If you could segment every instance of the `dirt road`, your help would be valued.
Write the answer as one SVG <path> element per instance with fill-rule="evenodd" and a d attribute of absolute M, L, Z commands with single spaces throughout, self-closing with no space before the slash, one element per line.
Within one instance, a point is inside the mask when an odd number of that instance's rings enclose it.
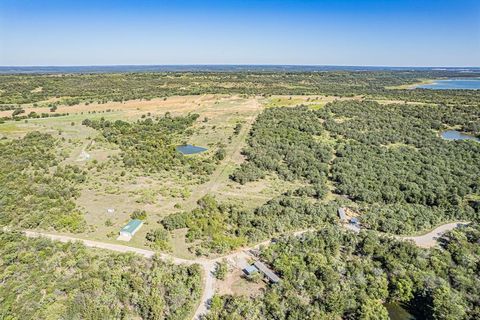
<path fill-rule="evenodd" d="M 66 243 L 69 242 L 82 242 L 86 247 L 97 248 L 124 253 L 132 252 L 147 258 L 151 258 L 156 254 L 160 256 L 163 260 L 176 264 L 188 264 L 186 265 L 198 264 L 202 267 L 204 274 L 204 280 L 202 296 L 199 304 L 193 319 L 199 319 L 201 315 L 207 312 L 208 308 L 208 303 L 214 294 L 215 280 L 213 273 L 215 266 L 215 260 L 200 259 L 190 260 L 178 258 L 168 254 L 161 253 L 157 253 L 153 251 L 121 245 L 77 238 L 68 236 L 43 233 L 32 231 L 25 231 L 25 236 L 35 238 L 42 237 Z"/>
<path fill-rule="evenodd" d="M 25 235 L 33 238 L 42 237 L 66 243 L 69 242 L 82 242 L 86 247 L 97 248 L 124 253 L 132 252 L 147 258 L 151 258 L 156 254 L 166 261 L 176 264 L 186 264 L 188 265 L 197 264 L 202 267 L 204 275 L 203 292 L 198 306 L 195 312 L 193 319 L 200 319 L 201 315 L 205 314 L 208 310 L 209 304 L 211 299 L 215 293 L 215 283 L 216 279 L 213 273 L 216 267 L 216 263 L 224 260 L 247 260 L 253 257 L 250 252 L 251 249 L 256 249 L 262 246 L 267 246 L 271 244 L 273 240 L 268 240 L 248 248 L 243 248 L 227 255 L 213 259 L 200 258 L 193 260 L 184 259 L 163 253 L 159 253 L 149 250 L 97 241 L 78 238 L 62 235 L 51 234 L 32 231 L 24 231 Z M 311 231 L 311 229 L 294 232 L 293 235 L 298 236 L 306 232 Z"/>
<path fill-rule="evenodd" d="M 193 209 L 199 199 L 208 194 L 216 192 L 222 184 L 229 182 L 228 174 L 226 176 L 226 171 L 230 164 L 240 164 L 242 161 L 242 157 L 241 152 L 246 144 L 246 140 L 252 126 L 257 116 L 262 110 L 258 101 L 255 101 L 255 105 L 257 106 L 258 110 L 247 118 L 238 135 L 234 135 L 229 147 L 226 150 L 226 155 L 223 161 L 210 176 L 209 180 L 201 185 L 193 191 L 189 198 L 183 203 L 183 207 L 187 209 Z"/>
<path fill-rule="evenodd" d="M 203 291 L 200 301 L 193 318 L 195 320 L 200 319 L 201 315 L 207 313 L 210 301 L 215 293 L 215 277 L 213 273 L 217 262 L 224 260 L 247 260 L 253 257 L 249 250 L 272 244 L 272 240 L 268 240 L 247 248 L 243 248 L 224 256 L 213 259 L 200 258 L 192 260 L 184 259 L 163 253 L 159 253 L 149 250 L 132 247 L 127 246 L 77 238 L 63 235 L 59 235 L 29 231 L 25 231 L 25 235 L 29 237 L 44 237 L 63 242 L 72 242 L 79 241 L 88 247 L 97 248 L 124 253 L 132 252 L 148 258 L 152 258 L 156 254 L 166 261 L 176 264 L 186 264 L 188 265 L 197 264 L 202 267 L 204 275 Z M 444 233 L 462 225 L 468 224 L 468 222 L 455 222 L 442 225 L 433 230 L 425 235 L 409 237 L 399 237 L 399 239 L 414 241 L 419 247 L 428 248 L 432 247 L 437 244 L 437 239 Z M 314 229 L 307 229 L 292 233 L 292 235 L 299 236 Z"/>
<path fill-rule="evenodd" d="M 460 226 L 468 224 L 468 222 L 455 222 L 451 223 L 445 224 L 436 228 L 430 232 L 424 235 L 419 236 L 399 237 L 400 239 L 407 240 L 411 240 L 418 246 L 424 248 L 431 248 L 437 244 L 437 239 L 443 235 L 443 234 Z"/>
<path fill-rule="evenodd" d="M 104 249 L 124 253 L 132 252 L 143 256 L 147 258 L 151 258 L 155 253 L 154 251 L 131 247 L 122 245 L 107 243 L 96 241 L 77 238 L 68 236 L 42 233 L 31 231 L 25 231 L 25 235 L 28 237 L 44 237 L 66 243 L 67 242 L 74 242 L 78 241 L 83 243 L 85 246 L 90 247 Z M 201 262 L 178 258 L 167 254 L 159 254 L 164 260 L 169 261 L 175 264 L 192 264 L 197 263 L 201 264 Z"/>
<path fill-rule="evenodd" d="M 216 263 L 212 262 L 207 262 L 202 265 L 204 274 L 203 279 L 204 279 L 203 290 L 201 298 L 194 315 L 192 320 L 197 320 L 201 318 L 201 316 L 208 312 L 210 302 L 215 293 L 215 283 L 216 279 L 214 273 L 216 267 Z"/>

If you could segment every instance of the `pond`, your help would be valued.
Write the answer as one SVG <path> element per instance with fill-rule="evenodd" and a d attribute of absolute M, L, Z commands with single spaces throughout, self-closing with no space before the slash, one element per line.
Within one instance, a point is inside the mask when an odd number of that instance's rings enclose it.
<path fill-rule="evenodd" d="M 415 88 L 432 89 L 446 90 L 447 89 L 467 89 L 476 90 L 480 89 L 480 78 L 454 78 L 456 79 L 435 80 L 435 82 L 427 84 L 422 84 L 415 87 Z"/>
<path fill-rule="evenodd" d="M 196 146 L 187 144 L 187 145 L 176 146 L 176 150 L 179 152 L 185 155 L 195 154 L 203 152 L 207 150 L 209 150 L 205 148 Z"/>
<path fill-rule="evenodd" d="M 474 136 L 470 135 L 454 130 L 449 130 L 441 133 L 441 137 L 446 140 L 470 140 L 478 142 L 480 142 L 480 139 Z"/>
<path fill-rule="evenodd" d="M 415 320 L 415 317 L 408 312 L 401 304 L 395 303 L 385 303 L 384 305 L 388 312 L 390 320 Z"/>

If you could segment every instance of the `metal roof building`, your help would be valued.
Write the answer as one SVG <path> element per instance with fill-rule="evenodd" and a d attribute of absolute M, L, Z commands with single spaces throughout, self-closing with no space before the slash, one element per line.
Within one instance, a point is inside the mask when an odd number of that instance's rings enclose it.
<path fill-rule="evenodd" d="M 338 214 L 340 219 L 343 220 L 347 220 L 346 213 L 345 214 L 345 209 L 342 207 L 338 209 Z"/>
<path fill-rule="evenodd" d="M 131 237 L 140 229 L 143 224 L 143 221 L 138 219 L 134 219 L 132 220 L 120 230 L 120 235 L 123 236 L 127 237 Z"/>
<path fill-rule="evenodd" d="M 263 263 L 260 261 L 256 261 L 254 264 L 254 266 L 264 274 L 271 282 L 276 283 L 280 281 L 281 279 L 270 269 Z"/>

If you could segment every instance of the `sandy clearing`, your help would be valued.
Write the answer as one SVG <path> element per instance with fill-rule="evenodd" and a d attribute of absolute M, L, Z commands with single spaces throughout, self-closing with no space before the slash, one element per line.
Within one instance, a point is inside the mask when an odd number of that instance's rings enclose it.
<path fill-rule="evenodd" d="M 247 297 L 254 297 L 259 295 L 265 288 L 267 284 L 263 281 L 255 282 L 249 281 L 245 278 L 243 268 L 234 267 L 227 275 L 225 279 L 216 281 L 216 291 L 220 296 L 225 295 L 231 295 Z"/>

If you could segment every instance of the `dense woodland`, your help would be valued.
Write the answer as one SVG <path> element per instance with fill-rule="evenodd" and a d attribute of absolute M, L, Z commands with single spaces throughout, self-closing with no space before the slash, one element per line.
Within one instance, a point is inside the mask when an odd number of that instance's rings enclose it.
<path fill-rule="evenodd" d="M 366 227 L 391 233 L 408 234 L 431 228 L 440 223 L 457 219 L 474 220 L 479 218 L 478 197 L 480 190 L 480 143 L 468 141 L 445 141 L 439 135 L 440 131 L 452 127 L 479 136 L 480 107 L 450 106 L 424 106 L 401 104 L 381 105 L 375 102 L 344 101 L 332 103 L 317 111 L 310 110 L 305 107 L 267 109 L 258 118 L 252 129 L 244 153 L 248 159 L 232 176 L 233 180 L 242 183 L 260 179 L 267 173 L 274 173 L 286 180 L 300 179 L 310 185 L 293 192 L 293 195 L 312 196 L 318 200 L 327 192 L 325 179 L 335 186 L 333 192 L 352 201 L 352 205 L 362 213 L 362 221 Z"/>
<path fill-rule="evenodd" d="M 259 115 L 251 130 L 247 148 L 243 149 L 243 153 L 249 160 L 235 172 L 232 179 L 243 184 L 263 177 L 266 171 L 273 171 L 286 180 L 303 179 L 314 185 L 319 185 L 320 190 L 324 184 L 328 171 L 328 163 L 332 156 L 333 150 L 326 145 L 316 141 L 315 137 L 321 135 L 323 130 L 322 124 L 312 111 L 305 107 L 297 108 L 269 108 Z"/>
<path fill-rule="evenodd" d="M 360 204 L 365 215 L 361 218 L 368 227 L 387 232 L 408 234 L 417 230 L 428 229 L 442 222 L 457 219 L 471 220 L 480 218 L 479 212 L 469 199 L 475 199 L 480 193 L 480 144 L 472 141 L 445 141 L 439 135 L 440 131 L 452 126 L 478 135 L 478 125 L 480 121 L 480 108 L 470 107 L 421 106 L 407 105 L 380 105 L 374 102 L 350 102 L 332 103 L 318 113 L 330 135 L 338 140 L 334 158 L 331 167 L 331 179 L 334 183 L 338 193 L 346 196 Z"/>
<path fill-rule="evenodd" d="M 207 158 L 189 157 L 184 156 L 176 150 L 176 147 L 183 142 L 183 138 L 190 132 L 189 127 L 196 121 L 199 116 L 198 114 L 192 114 L 182 117 L 173 117 L 168 113 L 162 117 L 142 119 L 135 122 L 126 122 L 121 120 L 111 121 L 103 119 L 97 120 L 93 120 L 85 119 L 82 123 L 100 131 L 105 139 L 109 142 L 117 144 L 122 151 L 121 157 L 125 166 L 141 168 L 146 172 L 152 172 L 166 170 L 170 170 L 189 171 L 195 174 L 208 174 L 212 172 L 213 168 L 213 161 Z"/>
<path fill-rule="evenodd" d="M 118 254 L 100 250 L 88 249 L 80 243 L 70 243 L 66 244 L 45 239 L 28 239 L 18 233 L 0 232 L 0 318 L 5 320 L 42 319 L 70 319 L 74 320 L 115 319 L 171 319 L 182 320 L 188 318 L 200 296 L 201 290 L 201 272 L 199 266 L 178 266 L 164 262 L 157 258 L 149 260 L 130 254 Z"/>
<path fill-rule="evenodd" d="M 424 79 L 434 79 L 450 77 L 479 77 L 476 73 L 465 74 L 460 72 L 441 71 L 330 71 L 328 72 L 170 72 L 146 73 L 63 74 L 0 75 L 0 104 L 10 105 L 41 102 L 46 106 L 54 104 L 72 105 L 81 102 L 93 102 L 122 101 L 136 99 L 149 99 L 176 95 L 217 94 L 253 94 L 257 95 L 286 94 L 314 95 L 323 94 L 341 96 L 364 95 L 369 97 L 411 101 L 434 102 L 477 105 L 480 98 L 480 90 L 427 90 L 423 89 L 409 90 L 387 88 L 416 83 Z"/>
<path fill-rule="evenodd" d="M 56 139 L 50 135 L 36 132 L 32 132 L 20 139 L 8 140 L 0 142 L 0 225 L 7 225 L 24 228 L 35 228 L 39 227 L 47 229 L 66 230 L 74 232 L 83 231 L 86 227 L 83 215 L 76 207 L 74 200 L 79 194 L 78 185 L 86 179 L 86 173 L 75 166 L 67 165 L 68 166 L 59 165 L 59 158 Z"/>
<path fill-rule="evenodd" d="M 428 250 L 419 248 L 413 244 L 379 236 L 373 232 L 363 232 L 358 235 L 333 226 L 325 228 L 315 233 L 304 234 L 300 237 L 284 238 L 262 251 L 262 258 L 270 264 L 282 278 L 282 282 L 268 287 L 264 295 L 254 298 L 248 298 L 229 296 L 215 297 L 212 302 L 212 311 L 204 318 L 209 320 L 232 319 L 286 319 L 290 320 L 325 319 L 388 319 L 388 314 L 383 304 L 387 302 L 404 304 L 409 311 L 419 319 L 478 319 L 480 315 L 480 280 L 478 273 L 480 262 L 480 226 L 475 224 L 468 227 L 450 232 L 441 240 L 441 247 Z"/>

